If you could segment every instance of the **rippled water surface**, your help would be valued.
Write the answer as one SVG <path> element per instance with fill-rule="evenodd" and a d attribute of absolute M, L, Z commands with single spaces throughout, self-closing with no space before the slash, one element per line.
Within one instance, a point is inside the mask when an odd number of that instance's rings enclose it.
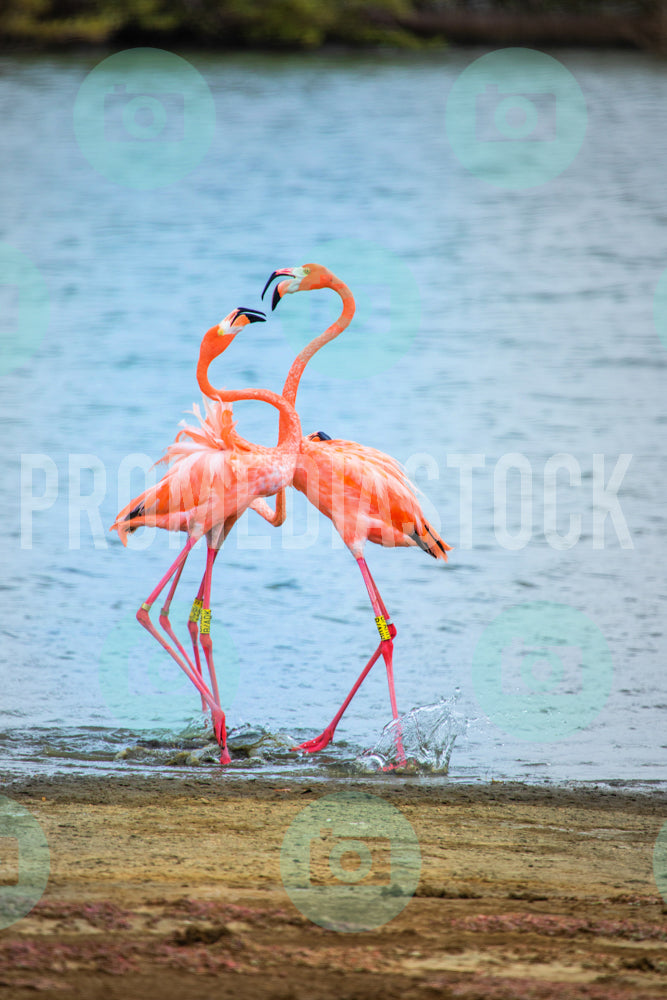
<path fill-rule="evenodd" d="M 0 770 L 10 772 L 208 767 L 195 691 L 134 620 L 134 612 L 175 557 L 182 538 L 138 533 L 127 551 L 107 529 L 120 505 L 144 486 L 139 466 L 157 459 L 198 395 L 194 371 L 200 335 L 235 305 L 255 305 L 271 270 L 315 259 L 334 268 L 358 296 L 359 313 L 341 351 L 306 372 L 298 398 L 303 427 L 379 447 L 404 462 L 425 495 L 424 509 L 454 548 L 446 566 L 415 549 L 366 548 L 367 558 L 398 628 L 394 665 L 400 711 L 441 703 L 442 741 L 457 733 L 448 773 L 457 780 L 663 781 L 667 760 L 665 641 L 665 462 L 667 351 L 653 324 L 654 291 L 667 263 L 667 210 L 665 200 L 667 65 L 640 54 L 554 53 L 578 79 L 588 106 L 587 136 L 573 165 L 543 187 L 507 192 L 471 175 L 455 158 L 443 128 L 447 92 L 477 51 L 427 55 L 221 56 L 185 53 L 212 88 L 218 125 L 208 154 L 186 178 L 162 189 L 135 192 L 95 173 L 76 143 L 71 112 L 80 84 L 101 56 L 4 59 L 0 66 L 2 129 L 0 240 L 23 252 L 41 272 L 49 289 L 50 321 L 30 360 L 2 378 L 2 483 L 3 536 Z M 239 773 L 348 774 L 363 750 L 376 746 L 390 713 L 383 668 L 376 666 L 339 726 L 337 743 L 318 760 L 295 757 L 293 740 L 311 738 L 327 723 L 375 646 L 375 626 L 358 568 L 329 526 L 296 495 L 285 528 L 275 532 L 253 515 L 239 523 L 214 568 L 213 635 Z M 609 690 L 600 684 L 591 720 L 558 739 L 523 739 L 520 723 L 503 731 L 488 716 L 473 677 L 474 652 L 485 629 L 503 610 L 532 602 L 563 604 L 585 615 L 605 637 L 613 664 Z M 338 314 L 333 292 L 286 298 L 269 324 L 249 328 L 212 372 L 215 384 L 280 387 L 297 348 Z M 515 656 L 503 689 L 536 701 L 556 687 L 575 701 L 582 682 L 576 641 L 550 649 L 566 665 L 549 679 L 526 668 L 530 636 L 512 636 Z M 563 536 L 580 515 L 577 543 L 563 550 L 545 532 L 545 463 L 559 453 L 582 472 L 579 484 L 559 472 L 555 527 Z M 240 432 L 268 444 L 275 439 L 275 416 L 266 407 L 237 406 Z M 173 620 L 183 622 L 204 567 L 201 545 L 187 563 Z M 599 506 L 620 455 L 632 456 L 608 518 Z M 461 461 L 474 465 L 467 490 Z M 20 502 L 21 455 L 24 467 L 23 521 Z M 11 315 L 1 333 L 11 340 Z"/>

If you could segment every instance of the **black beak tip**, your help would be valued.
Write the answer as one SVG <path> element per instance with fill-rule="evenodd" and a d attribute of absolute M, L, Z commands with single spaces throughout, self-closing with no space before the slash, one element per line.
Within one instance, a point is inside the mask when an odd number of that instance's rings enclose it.
<path fill-rule="evenodd" d="M 264 296 L 272 281 L 274 280 L 278 273 L 277 271 L 273 271 L 266 283 L 262 292 L 261 299 L 263 300 Z"/>
<path fill-rule="evenodd" d="M 277 305 L 281 300 L 281 295 L 279 289 L 279 284 L 274 289 L 272 301 L 272 311 L 274 311 Z"/>
<path fill-rule="evenodd" d="M 249 319 L 249 323 L 260 322 L 266 322 L 266 316 L 263 311 L 252 308 L 239 307 L 239 313 L 244 315 Z"/>

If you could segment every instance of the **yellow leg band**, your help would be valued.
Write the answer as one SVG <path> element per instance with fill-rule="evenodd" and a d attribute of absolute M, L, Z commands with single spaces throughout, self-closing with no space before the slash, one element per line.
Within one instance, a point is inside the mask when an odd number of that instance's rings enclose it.
<path fill-rule="evenodd" d="M 375 621 L 381 640 L 389 640 L 391 636 L 386 620 L 383 615 L 375 617 Z"/>
<path fill-rule="evenodd" d="M 196 598 L 193 603 L 189 617 L 189 622 L 198 622 L 199 618 L 201 614 L 203 603 L 201 599 Z"/>
<path fill-rule="evenodd" d="M 211 613 L 211 609 L 203 609 L 201 613 L 201 617 L 200 634 L 210 634 Z"/>
<path fill-rule="evenodd" d="M 146 611 L 149 612 L 151 608 L 151 604 L 145 602 L 141 604 L 141 609 Z"/>

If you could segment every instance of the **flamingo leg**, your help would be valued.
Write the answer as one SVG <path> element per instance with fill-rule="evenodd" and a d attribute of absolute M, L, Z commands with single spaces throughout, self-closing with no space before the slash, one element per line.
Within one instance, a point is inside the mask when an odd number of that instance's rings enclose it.
<path fill-rule="evenodd" d="M 325 748 L 333 739 L 335 730 L 341 718 L 364 679 L 381 654 L 381 645 L 376 650 L 366 665 L 343 703 L 331 722 L 318 737 L 304 742 L 296 747 L 291 748 L 295 750 L 300 750 L 310 753 L 315 753 Z"/>
<path fill-rule="evenodd" d="M 201 679 L 202 675 L 201 664 L 199 660 L 198 649 L 196 651 L 195 660 L 194 664 L 186 652 L 172 628 L 169 618 L 169 612 L 175 591 L 178 584 L 185 564 L 185 559 L 179 567 L 170 588 L 166 599 L 160 613 L 159 620 L 160 625 L 175 645 L 181 655 L 186 661 L 192 671 L 197 673 Z M 202 710 L 206 711 L 208 706 L 202 694 Z"/>
<path fill-rule="evenodd" d="M 212 641 L 210 635 L 210 623 L 211 619 L 210 600 L 212 569 L 219 550 L 208 545 L 206 567 L 202 583 L 203 587 L 203 603 L 199 635 L 199 640 L 203 649 L 209 671 L 213 693 L 218 705 L 220 704 L 218 687 L 213 660 L 213 654 Z M 219 717 L 214 722 L 216 736 L 221 748 L 221 764 L 225 765 L 232 762 L 226 744 L 226 725 L 224 713 L 221 708 Z"/>
<path fill-rule="evenodd" d="M 200 654 L 199 643 L 199 624 L 203 603 L 202 599 L 204 586 L 204 580 L 202 579 L 201 583 L 191 609 L 187 626 L 190 635 L 194 656 L 196 669 L 199 675 L 203 677 Z M 202 703 L 203 710 L 206 710 L 206 705 Z"/>
<path fill-rule="evenodd" d="M 267 522 L 273 526 L 280 527 L 284 522 L 286 518 L 285 490 L 281 490 L 276 496 L 276 505 L 275 510 L 272 510 L 268 503 L 262 498 L 256 498 L 250 506 L 250 508 L 261 515 Z"/>
<path fill-rule="evenodd" d="M 222 709 L 201 677 L 191 670 L 189 665 L 179 656 L 173 648 L 157 630 L 150 618 L 149 613 L 152 605 L 173 575 L 181 569 L 191 549 L 196 542 L 190 537 L 178 557 L 139 609 L 136 616 L 139 622 L 159 643 L 172 657 L 199 691 L 211 711 L 215 723 L 222 715 Z"/>
<path fill-rule="evenodd" d="M 363 557 L 359 557 L 357 561 L 361 570 L 375 614 L 375 619 L 381 638 L 380 647 L 386 666 L 393 719 L 398 719 L 398 714 L 393 675 L 393 637 L 397 632 L 391 621 L 369 569 Z"/>
<path fill-rule="evenodd" d="M 384 658 L 387 676 L 392 714 L 395 721 L 399 719 L 395 691 L 393 669 L 393 639 L 397 633 L 396 627 L 391 620 L 381 596 L 364 558 L 360 556 L 357 560 L 365 582 L 375 614 L 375 620 L 381 639 L 379 648 Z M 402 732 L 400 723 L 396 726 L 395 739 L 398 766 L 403 766 L 407 763 L 402 742 Z M 384 769 L 390 769 L 392 765 Z"/>
<path fill-rule="evenodd" d="M 396 627 L 391 621 L 385 605 L 364 558 L 360 555 L 357 559 L 375 614 L 375 619 L 381 638 L 380 644 L 362 671 L 342 705 L 331 722 L 319 737 L 305 742 L 294 749 L 303 750 L 310 753 L 317 752 L 325 747 L 332 741 L 337 724 L 363 681 L 379 657 L 383 656 L 386 667 L 392 713 L 394 720 L 399 718 L 395 692 L 393 670 L 393 639 L 397 633 Z M 406 760 L 399 730 L 396 737 L 396 742 L 399 764 L 405 764 Z"/>

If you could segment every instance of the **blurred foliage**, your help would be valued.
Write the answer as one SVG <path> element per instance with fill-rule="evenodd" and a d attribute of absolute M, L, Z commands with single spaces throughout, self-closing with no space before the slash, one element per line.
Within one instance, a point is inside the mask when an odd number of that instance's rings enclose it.
<path fill-rule="evenodd" d="M 2 0 L 0 11 L 0 39 L 4 44 L 53 46 L 72 44 L 162 44 L 174 41 L 219 47 L 316 48 L 327 42 L 355 45 L 389 45 L 412 47 L 425 44 L 425 32 L 419 30 L 419 19 L 455 13 L 483 15 L 485 11 L 530 14 L 608 14 L 632 17 L 665 14 L 666 0 L 532 0 Z M 430 30 L 431 42 L 438 39 L 437 30 Z"/>

